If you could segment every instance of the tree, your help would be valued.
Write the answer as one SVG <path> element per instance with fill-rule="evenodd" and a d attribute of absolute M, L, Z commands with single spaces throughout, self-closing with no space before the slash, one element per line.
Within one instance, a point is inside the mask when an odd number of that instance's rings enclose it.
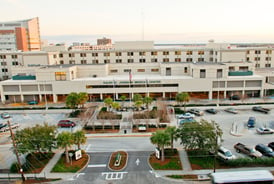
<path fill-rule="evenodd" d="M 120 104 L 117 102 L 113 102 L 112 105 L 113 108 L 117 110 L 120 109 Z"/>
<path fill-rule="evenodd" d="M 125 95 L 121 95 L 123 96 L 120 96 L 120 100 L 122 101 L 122 107 L 124 107 L 124 103 L 127 98 Z"/>
<path fill-rule="evenodd" d="M 140 110 L 138 109 L 142 106 L 143 102 L 144 101 L 138 100 L 140 101 L 135 101 L 135 105 L 138 110 Z"/>
<path fill-rule="evenodd" d="M 185 113 L 186 111 L 186 101 L 187 103 L 190 99 L 190 97 L 188 93 L 186 92 L 181 92 L 183 93 L 178 93 L 176 96 L 176 101 L 179 102 L 180 105 L 183 101 L 184 108 Z"/>
<path fill-rule="evenodd" d="M 78 94 L 74 92 L 70 93 L 66 98 L 66 106 L 72 109 L 76 109 L 78 105 L 78 100 L 79 102 L 78 98 Z"/>
<path fill-rule="evenodd" d="M 58 134 L 57 139 L 57 143 L 58 147 L 60 147 L 64 149 L 65 149 L 66 163 L 69 163 L 69 155 L 68 150 L 69 152 L 69 147 L 74 144 L 73 136 L 74 135 L 70 132 L 65 131 Z"/>
<path fill-rule="evenodd" d="M 74 144 L 76 144 L 78 148 L 78 150 L 82 149 L 80 147 L 81 144 L 85 144 L 87 139 L 87 137 L 85 135 L 84 131 L 80 130 L 73 133 L 73 138 Z"/>
<path fill-rule="evenodd" d="M 150 139 L 152 144 L 158 145 L 157 146 L 160 150 L 161 148 L 161 161 L 164 161 L 165 159 L 164 154 L 164 150 L 165 146 L 169 146 L 170 144 L 170 137 L 165 131 L 161 130 L 157 130 L 156 132 L 152 133 L 152 135 Z"/>
<path fill-rule="evenodd" d="M 171 144 L 171 149 L 175 148 L 174 147 L 174 142 L 173 144 L 174 140 L 175 140 L 177 139 L 176 132 L 177 134 L 177 130 L 175 126 L 171 126 L 167 127 L 165 131 L 166 131 L 166 132 L 170 137 L 170 142 L 171 140 L 170 146 Z"/>
<path fill-rule="evenodd" d="M 147 96 L 143 98 L 143 103 L 147 104 L 146 105 L 147 110 L 149 106 L 152 102 L 153 100 L 151 97 Z"/>
<path fill-rule="evenodd" d="M 217 140 L 221 140 L 222 135 L 223 133 L 218 124 L 213 121 L 209 122 L 203 119 L 199 121 L 201 122 L 194 121 L 196 122 L 186 123 L 178 129 L 177 135 L 183 145 L 184 145 L 185 149 L 189 149 L 191 150 L 198 149 L 203 152 L 207 154 L 207 153 L 212 152 L 214 153 L 217 149 L 219 145 Z"/>
<path fill-rule="evenodd" d="M 27 128 L 21 130 L 17 130 L 14 135 L 14 138 L 17 146 L 18 152 L 23 154 L 27 153 L 38 152 L 51 152 L 54 147 L 55 149 L 55 146 L 56 126 L 49 126 L 48 124 L 40 125 L 37 124 L 36 126 Z"/>
<path fill-rule="evenodd" d="M 140 94 L 134 94 L 133 98 L 133 102 L 140 101 L 142 101 L 143 98 L 142 97 Z"/>
<path fill-rule="evenodd" d="M 106 105 L 108 109 L 109 110 L 113 102 L 113 99 L 109 97 L 105 99 L 104 102 Z"/>
<path fill-rule="evenodd" d="M 88 94 L 85 92 L 81 92 L 79 93 L 78 94 L 78 105 L 81 105 L 82 109 L 84 105 L 87 101 L 88 99 Z"/>

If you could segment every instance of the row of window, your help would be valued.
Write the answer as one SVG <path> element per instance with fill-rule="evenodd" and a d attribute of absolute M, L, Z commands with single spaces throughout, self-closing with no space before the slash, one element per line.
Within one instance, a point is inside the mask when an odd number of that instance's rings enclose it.
<path fill-rule="evenodd" d="M 18 61 L 14 61 L 13 60 L 12 65 L 15 66 L 19 65 L 19 62 Z M 1 66 L 7 66 L 7 62 L 1 62 Z"/>
<path fill-rule="evenodd" d="M 265 54 L 272 54 L 272 50 L 265 50 Z M 263 52 L 260 50 L 255 50 L 254 53 L 256 54 L 260 54 Z M 250 50 L 247 50 L 246 53 L 249 54 L 250 54 Z"/>
<path fill-rule="evenodd" d="M 154 68 L 154 69 L 149 70 L 152 72 L 159 72 L 159 69 L 158 68 Z M 112 73 L 118 73 L 118 69 L 114 69 L 109 71 Z M 137 72 L 144 72 L 147 70 L 143 69 L 137 69 Z M 129 69 L 125 69 L 124 72 L 127 73 L 131 72 L 131 70 Z"/>
<path fill-rule="evenodd" d="M 131 84 L 130 87 L 133 88 L 148 87 L 178 87 L 178 84 Z M 86 87 L 87 89 L 96 88 L 115 88 L 113 87 L 118 88 L 129 88 L 129 85 L 87 85 Z"/>
<path fill-rule="evenodd" d="M 259 57 L 254 57 L 254 61 L 260 61 L 262 59 Z M 271 61 L 271 57 L 265 57 L 265 61 Z M 248 61 L 250 61 L 250 58 L 248 57 L 245 59 Z"/>
<path fill-rule="evenodd" d="M 11 55 L 12 60 L 13 59 L 17 59 L 19 57 L 16 55 Z M 6 59 L 6 55 L 0 55 L 0 59 Z"/>

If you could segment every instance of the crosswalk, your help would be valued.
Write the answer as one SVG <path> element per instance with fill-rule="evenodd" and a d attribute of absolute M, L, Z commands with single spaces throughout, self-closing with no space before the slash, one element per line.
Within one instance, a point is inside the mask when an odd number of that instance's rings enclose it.
<path fill-rule="evenodd" d="M 103 178 L 104 176 L 106 180 L 118 180 L 123 179 L 123 176 L 129 172 L 103 172 L 102 174 Z"/>

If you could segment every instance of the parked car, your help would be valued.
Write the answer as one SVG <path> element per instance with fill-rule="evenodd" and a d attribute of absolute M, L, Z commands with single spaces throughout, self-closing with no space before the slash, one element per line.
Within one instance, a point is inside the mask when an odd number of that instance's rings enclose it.
<path fill-rule="evenodd" d="M 28 105 L 37 105 L 38 103 L 38 101 L 32 100 L 33 101 L 28 101 Z"/>
<path fill-rule="evenodd" d="M 259 144 L 255 146 L 255 149 L 261 153 L 265 156 L 270 157 L 274 157 L 274 151 L 269 147 L 263 144 Z"/>
<path fill-rule="evenodd" d="M 8 125 L 6 124 L 2 124 L 4 123 L 0 124 L 0 129 L 2 129 L 6 127 Z"/>
<path fill-rule="evenodd" d="M 7 119 L 11 117 L 10 116 L 9 113 L 5 112 L 1 114 L 1 116 L 3 119 Z"/>
<path fill-rule="evenodd" d="M 76 126 L 76 123 L 70 120 L 60 120 L 58 123 L 58 127 L 72 127 Z"/>
<path fill-rule="evenodd" d="M 185 123 L 191 123 L 196 121 L 192 118 L 187 118 L 189 119 L 181 119 L 179 123 L 179 125 L 183 125 Z"/>
<path fill-rule="evenodd" d="M 205 110 L 205 111 L 212 114 L 217 114 L 218 111 L 216 109 L 212 108 L 208 109 Z"/>
<path fill-rule="evenodd" d="M 236 109 L 232 108 L 228 108 L 224 109 L 224 111 L 234 114 L 237 114 L 238 112 Z"/>
<path fill-rule="evenodd" d="M 262 157 L 262 154 L 254 149 L 254 148 L 249 147 L 241 143 L 238 143 L 234 145 L 235 150 L 239 153 L 242 153 L 247 155 L 252 158 L 257 158 Z"/>
<path fill-rule="evenodd" d="M 262 106 L 255 106 L 251 108 L 253 109 L 251 110 L 261 112 L 267 114 L 270 110 L 271 109 L 260 107 Z"/>
<path fill-rule="evenodd" d="M 274 132 L 274 130 L 273 129 L 264 127 L 259 127 L 261 128 L 257 128 L 256 130 L 258 134 L 273 134 Z"/>
<path fill-rule="evenodd" d="M 240 96 L 236 95 L 233 95 L 228 98 L 231 100 L 240 100 Z"/>
<path fill-rule="evenodd" d="M 196 116 L 193 114 L 188 112 L 184 114 L 182 114 L 177 116 L 179 120 L 180 119 L 186 119 L 193 118 Z"/>
<path fill-rule="evenodd" d="M 198 116 L 202 116 L 204 114 L 203 111 L 202 111 L 198 109 L 189 109 L 188 112 L 194 114 Z"/>
<path fill-rule="evenodd" d="M 273 151 L 274 149 L 274 142 L 270 142 L 268 145 L 268 147 L 270 147 Z"/>
<path fill-rule="evenodd" d="M 224 147 L 220 147 L 217 152 L 217 156 L 221 159 L 226 160 L 231 160 L 236 158 L 236 156 L 232 154 L 232 152 Z"/>
<path fill-rule="evenodd" d="M 15 129 L 19 127 L 20 126 L 19 123 L 11 123 L 10 125 L 11 129 Z M 9 127 L 6 123 L 6 126 L 0 129 L 0 132 L 4 132 L 9 131 Z"/>
<path fill-rule="evenodd" d="M 255 127 L 256 119 L 255 117 L 249 117 L 249 118 L 247 122 L 247 127 L 250 128 L 254 128 Z"/>

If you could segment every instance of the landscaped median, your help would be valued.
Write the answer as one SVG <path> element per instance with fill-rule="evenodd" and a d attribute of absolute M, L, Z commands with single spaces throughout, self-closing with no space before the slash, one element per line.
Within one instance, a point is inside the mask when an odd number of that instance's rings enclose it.
<path fill-rule="evenodd" d="M 117 152 L 113 152 L 110 157 L 108 166 L 109 166 L 110 169 L 115 171 L 119 171 L 123 170 L 126 166 L 127 164 L 128 156 L 127 152 L 123 151 L 115 151 Z"/>

